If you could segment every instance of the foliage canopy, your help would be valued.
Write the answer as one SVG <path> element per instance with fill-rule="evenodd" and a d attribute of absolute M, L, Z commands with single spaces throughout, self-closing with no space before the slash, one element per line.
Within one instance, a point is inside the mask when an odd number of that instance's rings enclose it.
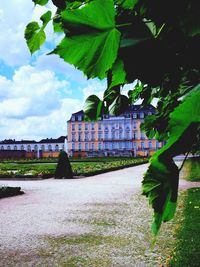
<path fill-rule="evenodd" d="M 101 116 L 102 112 L 109 112 L 114 115 L 118 115 L 124 111 L 128 105 L 133 103 L 141 97 L 144 106 L 150 104 L 153 98 L 158 98 L 157 115 L 148 116 L 142 127 L 150 138 L 155 137 L 159 140 L 168 140 L 165 146 L 153 155 L 149 168 L 144 176 L 143 185 L 143 194 L 147 195 L 154 211 L 153 233 L 157 233 L 162 222 L 170 220 L 173 216 L 176 207 L 179 171 L 173 160 L 174 156 L 190 151 L 199 150 L 198 144 L 200 129 L 200 106 L 199 102 L 200 90 L 200 58 L 198 53 L 200 45 L 200 14 L 198 1 L 194 0 L 160 1 L 150 0 L 52 0 L 57 9 L 56 14 L 51 18 L 49 11 L 41 17 L 43 23 L 41 28 L 37 22 L 29 23 L 25 31 L 25 37 L 29 48 L 32 53 L 39 49 L 45 40 L 44 30 L 50 19 L 53 23 L 54 32 L 62 32 L 64 36 L 62 40 L 51 53 L 57 54 L 66 61 L 82 71 L 89 78 L 97 77 L 101 79 L 107 78 L 107 87 L 102 100 L 93 95 L 87 99 L 84 108 L 87 119 L 96 120 Z M 128 92 L 128 97 L 121 93 L 123 85 L 131 83 L 137 81 L 136 86 Z M 36 4 L 43 5 L 47 4 L 49 0 L 32 0 Z"/>

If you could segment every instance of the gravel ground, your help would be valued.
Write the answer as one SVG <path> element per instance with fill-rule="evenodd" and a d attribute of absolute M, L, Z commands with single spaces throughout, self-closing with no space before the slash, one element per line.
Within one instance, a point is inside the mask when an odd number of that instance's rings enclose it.
<path fill-rule="evenodd" d="M 159 266 L 168 256 L 174 242 L 171 230 L 173 223 L 169 223 L 164 235 L 160 235 L 157 246 L 151 247 L 151 239 L 150 230 L 152 211 L 148 206 L 146 199 L 140 194 L 142 177 L 148 165 L 142 165 L 86 178 L 69 180 L 56 180 L 52 179 L 36 181 L 1 181 L 1 184 L 12 186 L 20 186 L 26 194 L 0 200 L 0 267 L 22 266 L 53 266 L 64 267 L 83 266 L 87 267 L 92 266 L 119 266 L 123 267 L 140 266 Z M 191 187 L 191 182 L 181 181 L 180 185 L 182 189 Z M 195 187 L 200 183 L 192 183 Z"/>

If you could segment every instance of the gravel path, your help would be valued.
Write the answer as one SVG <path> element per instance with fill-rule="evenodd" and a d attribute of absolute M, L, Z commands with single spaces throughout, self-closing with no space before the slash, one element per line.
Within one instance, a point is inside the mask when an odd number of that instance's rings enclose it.
<path fill-rule="evenodd" d="M 65 237 L 84 236 L 88 234 L 113 235 L 128 236 L 132 235 L 133 225 L 135 225 L 134 232 L 137 232 L 137 236 L 138 242 L 142 244 L 143 258 L 138 258 L 139 250 L 135 255 L 132 250 L 131 255 L 127 254 L 122 258 L 118 258 L 114 253 L 115 264 L 111 263 L 107 261 L 100 266 L 151 266 L 146 260 L 153 257 L 159 265 L 158 256 L 144 249 L 147 245 L 150 237 L 148 233 L 145 237 L 144 231 L 148 232 L 151 221 L 151 212 L 147 205 L 145 198 L 140 195 L 142 177 L 148 165 L 142 165 L 86 178 L 67 180 L 58 180 L 52 179 L 36 181 L 0 181 L 1 184 L 12 186 L 20 186 L 25 193 L 24 195 L 0 200 L 0 267 L 19 266 L 60 266 L 99 266 L 98 263 L 88 263 L 66 262 L 57 256 L 63 254 L 59 250 L 60 245 L 55 241 L 57 237 Z M 191 183 L 182 180 L 179 187 L 186 188 L 191 187 Z M 52 242 L 51 238 L 54 238 L 53 252 L 50 256 L 47 252 L 52 249 Z M 77 254 L 77 251 L 69 250 L 69 258 L 73 254 Z M 122 247 L 131 246 L 124 241 Z M 106 257 L 111 257 L 105 248 Z M 65 244 L 65 251 L 67 251 L 69 244 Z M 80 254 L 84 247 L 79 247 Z M 199 183 L 193 183 L 194 186 L 199 186 Z M 120 254 L 114 247 L 113 251 Z"/>

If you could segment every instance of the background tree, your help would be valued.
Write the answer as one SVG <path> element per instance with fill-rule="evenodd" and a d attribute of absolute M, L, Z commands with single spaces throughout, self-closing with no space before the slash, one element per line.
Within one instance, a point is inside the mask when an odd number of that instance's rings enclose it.
<path fill-rule="evenodd" d="M 159 140 L 167 140 L 167 144 L 152 156 L 150 165 L 143 179 L 143 193 L 148 197 L 154 211 L 153 233 L 157 233 L 162 222 L 170 220 L 174 216 L 177 198 L 179 171 L 173 160 L 174 156 L 190 151 L 195 151 L 199 149 L 200 117 L 200 103 L 199 99 L 200 93 L 200 60 L 199 56 L 200 38 L 200 12 L 198 0 L 178 0 L 174 1 L 138 0 L 53 0 L 53 4 L 57 7 L 56 14 L 52 15 L 50 11 L 41 16 L 42 26 L 36 22 L 32 22 L 27 25 L 25 32 L 25 37 L 29 48 L 32 54 L 39 49 L 45 40 L 45 34 L 44 30 L 48 22 L 52 20 L 55 33 L 60 32 L 64 33 L 64 38 L 50 54 L 57 54 L 66 61 L 82 71 L 89 78 L 107 79 L 107 87 L 102 100 L 93 94 L 86 101 L 84 109 L 86 119 L 95 120 L 101 117 L 102 112 L 108 112 L 113 115 L 119 115 L 131 104 L 140 98 L 143 106 L 150 104 L 153 98 L 158 98 L 157 113 L 146 118 L 142 127 L 149 138 L 155 137 Z M 128 97 L 122 94 L 123 85 L 133 82 L 137 81 L 136 86 L 128 92 Z M 49 0 L 32 0 L 36 4 L 45 5 Z"/>
<path fill-rule="evenodd" d="M 58 162 L 58 163 L 56 167 L 55 174 L 55 179 L 69 179 L 73 178 L 73 175 L 71 166 L 67 153 L 63 151 L 61 151 L 59 155 Z"/>

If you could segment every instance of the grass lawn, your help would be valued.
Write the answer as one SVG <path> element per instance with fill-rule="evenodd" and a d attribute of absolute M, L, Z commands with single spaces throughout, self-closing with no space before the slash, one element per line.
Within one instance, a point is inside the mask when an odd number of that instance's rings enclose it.
<path fill-rule="evenodd" d="M 182 209 L 183 207 L 183 212 L 182 216 L 178 217 L 178 221 L 179 229 L 176 231 L 175 236 L 177 240 L 177 243 L 169 266 L 176 267 L 200 267 L 200 188 L 192 188 L 183 193 L 185 196 Z"/>
<path fill-rule="evenodd" d="M 185 179 L 189 181 L 200 181 L 200 157 L 196 158 L 192 158 L 187 160 L 186 161 L 184 165 L 184 170 L 183 168 Z"/>

